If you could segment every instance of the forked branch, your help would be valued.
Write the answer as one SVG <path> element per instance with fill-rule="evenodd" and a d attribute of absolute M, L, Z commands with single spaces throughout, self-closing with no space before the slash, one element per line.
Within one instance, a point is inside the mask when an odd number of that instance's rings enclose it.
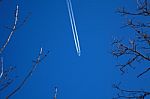
<path fill-rule="evenodd" d="M 31 78 L 32 74 L 35 70 L 38 64 L 46 57 L 49 52 L 49 51 L 46 53 L 44 53 L 42 48 L 41 48 L 38 56 L 34 62 L 33 60 L 33 64 L 31 68 L 25 77 L 22 81 L 11 93 L 6 96 L 6 99 L 8 99 L 12 96 L 18 91 L 22 88 L 25 83 L 29 78 L 30 76 Z"/>
<path fill-rule="evenodd" d="M 120 88 L 120 86 L 115 84 L 112 86 L 119 91 L 116 97 L 112 98 L 115 99 L 144 99 L 148 97 L 150 97 L 150 92 L 142 90 L 129 90 Z"/>

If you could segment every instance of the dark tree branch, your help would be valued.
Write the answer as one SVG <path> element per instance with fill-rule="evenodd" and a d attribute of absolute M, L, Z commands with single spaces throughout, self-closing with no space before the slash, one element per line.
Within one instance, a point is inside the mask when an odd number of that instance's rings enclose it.
<path fill-rule="evenodd" d="M 149 71 L 150 71 L 150 68 L 147 68 L 147 69 L 138 75 L 137 78 L 141 77 L 143 75 Z"/>
<path fill-rule="evenodd" d="M 6 96 L 6 99 L 8 99 L 12 96 L 18 91 L 22 88 L 25 83 L 29 78 L 31 75 L 32 77 L 32 74 L 35 70 L 38 64 L 46 57 L 49 52 L 49 51 L 46 53 L 44 53 L 42 47 L 38 56 L 34 62 L 31 69 L 30 69 L 28 73 L 22 81 L 11 93 Z"/>
<path fill-rule="evenodd" d="M 14 72 L 16 68 L 15 67 L 11 67 L 10 65 L 10 67 L 4 70 L 3 75 L 0 80 L 0 92 L 4 91 L 4 90 L 10 86 L 14 81 L 16 78 L 17 77 L 12 77 L 12 73 Z"/>
<path fill-rule="evenodd" d="M 133 11 L 129 10 L 129 11 L 123 7 L 118 9 L 117 12 L 122 15 L 127 15 L 132 19 L 128 19 L 124 27 L 130 27 L 128 28 L 134 31 L 128 31 L 134 33 L 133 36 L 132 40 L 126 41 L 118 40 L 114 40 L 113 44 L 112 42 L 114 48 L 112 51 L 112 55 L 118 57 L 116 58 L 124 57 L 127 59 L 125 63 L 118 64 L 120 71 L 124 73 L 128 67 L 133 67 L 131 66 L 135 64 L 133 63 L 137 63 L 141 62 L 145 65 L 146 62 L 146 65 L 149 64 L 150 60 L 150 23 L 148 19 L 146 19 L 146 17 L 149 18 L 150 16 L 150 4 L 149 0 L 136 0 L 137 6 L 137 7 L 136 11 Z M 150 99 L 150 91 L 138 90 L 130 90 L 123 88 L 122 88 L 118 85 L 113 85 L 114 88 L 118 90 L 117 96 L 114 98 L 112 99 L 146 99 L 146 98 Z M 148 65 L 149 67 L 148 67 L 139 74 L 138 73 L 137 78 L 139 78 L 150 71 L 150 67 L 149 65 Z M 133 66 L 136 67 L 138 67 L 137 66 Z M 132 82 L 135 83 L 137 82 Z M 140 66 L 142 66 L 141 64 Z M 136 64 L 137 65 L 139 64 Z"/>
<path fill-rule="evenodd" d="M 119 91 L 119 92 L 116 97 L 112 98 L 115 99 L 123 99 L 121 98 L 126 99 L 144 99 L 149 96 L 150 96 L 150 92 L 145 91 L 141 90 L 129 90 L 120 88 L 119 85 L 114 84 L 113 87 Z"/>
<path fill-rule="evenodd" d="M 138 7 L 137 12 L 131 12 L 127 11 L 124 7 L 122 7 L 118 9 L 117 8 L 117 12 L 123 15 L 127 15 L 138 16 L 150 16 L 150 8 L 148 2 L 148 0 L 141 0 L 140 4 L 138 1 Z"/>
<path fill-rule="evenodd" d="M 150 61 L 150 57 L 143 54 L 137 50 L 137 44 L 136 46 L 135 41 L 130 41 L 130 46 L 132 47 L 130 47 L 126 45 L 125 45 L 119 41 L 114 41 L 113 46 L 114 44 L 115 48 L 112 52 L 113 55 L 117 57 L 120 57 L 124 55 L 132 56 L 125 64 L 121 64 L 117 65 L 119 66 L 121 71 L 124 73 L 125 72 L 124 69 L 125 67 L 130 66 L 131 68 L 131 64 L 134 62 L 138 62 L 138 60 L 139 58 L 147 61 Z"/>
<path fill-rule="evenodd" d="M 4 91 L 6 89 L 14 82 L 17 77 L 16 75 L 15 78 L 12 74 L 14 71 L 15 69 L 16 68 L 11 66 L 6 69 L 5 67 L 4 69 L 3 62 L 2 58 L 1 57 L 0 64 L 0 93 Z M 43 53 L 42 47 L 38 56 L 34 62 L 33 60 L 33 64 L 31 68 L 25 77 L 18 86 L 14 87 L 16 88 L 10 92 L 6 97 L 6 99 L 8 99 L 21 89 L 23 86 L 27 81 L 30 77 L 36 68 L 39 63 L 46 57 L 49 52 L 45 53 L 44 51 Z M 3 52 L 9 43 L 12 37 L 16 30 L 17 29 L 19 28 L 26 23 L 29 18 L 30 14 L 27 16 L 25 18 L 22 22 L 23 23 L 18 24 L 19 14 L 19 7 L 20 6 L 16 5 L 16 9 L 14 14 L 15 14 L 13 26 L 11 27 L 7 27 L 5 28 L 10 29 L 10 33 L 9 33 L 8 37 L 4 43 L 0 48 L 0 54 L 1 56 Z M 2 0 L 0 0 L 1 3 Z"/>

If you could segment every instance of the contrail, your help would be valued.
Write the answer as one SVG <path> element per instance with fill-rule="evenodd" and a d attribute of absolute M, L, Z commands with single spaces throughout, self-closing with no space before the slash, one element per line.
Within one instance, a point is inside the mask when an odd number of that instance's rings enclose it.
<path fill-rule="evenodd" d="M 80 46 L 78 36 L 76 26 L 74 16 L 72 7 L 71 0 L 66 0 L 69 14 L 70 20 L 71 25 L 74 39 L 75 45 L 77 52 L 77 53 L 79 57 L 81 53 L 80 49 Z"/>

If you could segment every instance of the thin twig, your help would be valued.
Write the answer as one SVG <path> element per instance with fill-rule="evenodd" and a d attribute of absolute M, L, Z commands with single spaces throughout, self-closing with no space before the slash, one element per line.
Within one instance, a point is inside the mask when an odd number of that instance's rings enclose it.
<path fill-rule="evenodd" d="M 10 40 L 16 29 L 16 27 L 18 20 L 19 6 L 18 5 L 16 6 L 15 19 L 14 24 L 11 32 L 10 33 L 10 34 L 7 39 L 3 46 L 0 48 L 0 55 L 6 47 Z"/>
<path fill-rule="evenodd" d="M 11 75 L 12 75 L 12 72 L 15 70 L 15 67 L 10 67 L 4 70 L 3 72 L 3 76 L 1 77 L 1 79 L 0 79 L 0 92 L 4 91 L 5 89 L 8 88 L 15 80 L 17 78 L 17 76 L 13 77 Z M 11 76 L 11 77 L 10 77 Z"/>
<path fill-rule="evenodd" d="M 3 71 L 4 73 L 3 68 L 3 58 L 1 56 L 1 65 L 0 63 L 1 67 L 0 80 L 3 75 Z"/>
<path fill-rule="evenodd" d="M 54 99 L 57 99 L 58 88 L 56 86 L 55 88 Z"/>
<path fill-rule="evenodd" d="M 8 99 L 12 96 L 18 91 L 22 88 L 25 83 L 29 78 L 31 75 L 32 77 L 32 74 L 35 70 L 38 64 L 46 57 L 49 52 L 48 51 L 45 55 L 44 53 L 42 48 L 41 47 L 40 52 L 36 60 L 35 62 L 34 60 L 34 64 L 33 64 L 31 69 L 30 69 L 28 73 L 22 81 L 11 93 L 6 96 L 6 99 Z"/>
<path fill-rule="evenodd" d="M 119 91 L 119 92 L 116 97 L 112 98 L 115 99 L 144 99 L 149 96 L 150 96 L 150 92 L 142 90 L 133 90 L 123 89 L 119 87 L 121 86 L 114 84 L 113 87 Z"/>
<path fill-rule="evenodd" d="M 143 75 L 149 71 L 150 71 L 150 68 L 147 68 L 147 69 L 138 75 L 137 78 L 141 77 Z"/>

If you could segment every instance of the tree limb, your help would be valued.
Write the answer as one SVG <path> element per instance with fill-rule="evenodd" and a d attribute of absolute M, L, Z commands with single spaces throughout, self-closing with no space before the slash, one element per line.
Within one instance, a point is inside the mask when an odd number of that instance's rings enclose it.
<path fill-rule="evenodd" d="M 45 55 L 44 53 L 42 47 L 38 56 L 34 62 L 31 69 L 30 69 L 28 73 L 22 81 L 11 93 L 6 96 L 6 99 L 8 99 L 12 96 L 18 91 L 22 88 L 25 83 L 29 78 L 31 75 L 32 77 L 32 74 L 35 70 L 38 64 L 46 57 L 49 52 L 49 50 Z"/>
<path fill-rule="evenodd" d="M 19 7 L 20 6 L 16 5 L 16 9 L 15 16 L 14 24 L 11 32 L 10 33 L 10 34 L 7 39 L 3 46 L 0 48 L 0 55 L 6 47 L 10 40 L 16 29 L 16 26 L 18 21 Z"/>

